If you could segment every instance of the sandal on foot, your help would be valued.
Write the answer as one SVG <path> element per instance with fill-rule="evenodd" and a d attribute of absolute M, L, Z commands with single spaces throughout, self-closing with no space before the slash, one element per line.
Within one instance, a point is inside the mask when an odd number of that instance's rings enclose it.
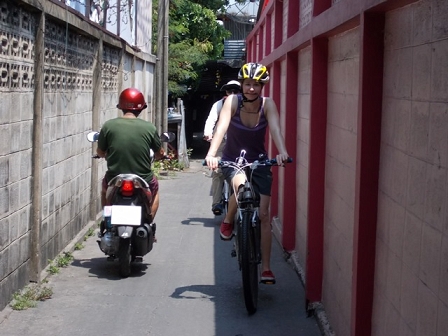
<path fill-rule="evenodd" d="M 266 271 L 262 272 L 261 277 L 261 283 L 266 284 L 275 284 L 276 282 L 275 276 L 271 270 Z"/>

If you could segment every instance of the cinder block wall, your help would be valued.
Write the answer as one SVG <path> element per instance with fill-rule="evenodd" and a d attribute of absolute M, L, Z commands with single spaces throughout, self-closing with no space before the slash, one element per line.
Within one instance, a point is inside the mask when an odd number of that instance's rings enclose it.
<path fill-rule="evenodd" d="M 86 134 L 93 129 L 98 129 L 107 120 L 119 115 L 116 106 L 121 89 L 131 86 L 140 87 L 148 101 L 152 101 L 155 56 L 133 51 L 118 38 L 104 33 L 96 26 L 90 25 L 63 7 L 44 1 L 40 3 L 45 13 L 45 34 L 37 28 L 40 14 L 39 9 L 32 10 L 15 2 L 0 2 L 0 36 L 5 43 L 0 48 L 0 98 L 2 102 L 0 106 L 0 310 L 7 305 L 14 292 L 28 284 L 32 277 L 31 270 L 36 268 L 36 262 L 41 270 L 63 250 L 83 228 L 92 224 L 100 210 L 99 197 L 100 183 L 106 168 L 104 160 L 91 160 L 94 148 L 86 139 Z M 40 173 L 41 205 L 38 241 L 40 258 L 33 263 L 31 247 L 36 243 L 32 234 L 33 216 L 33 178 L 38 180 Z M 37 130 L 42 136 L 41 156 L 36 156 L 33 151 L 38 149 L 33 141 L 34 105 L 36 89 L 40 84 L 42 91 L 42 128 Z M 42 82 L 36 82 L 36 41 L 39 34 L 44 37 Z M 42 171 L 36 173 L 34 160 L 41 162 Z M 153 112 L 149 109 L 142 117 L 150 119 Z M 99 86 L 98 94 L 94 94 L 95 86 Z M 95 78 L 95 72 L 100 74 Z"/>
<path fill-rule="evenodd" d="M 33 54 L 34 37 L 36 32 L 33 19 L 30 14 L 23 16 L 21 11 L 7 3 L 2 2 L 1 9 L 0 34 L 7 44 L 3 44 L 0 53 L 0 67 L 2 74 L 0 93 L 2 104 L 0 104 L 0 247 L 0 309 L 6 305 L 13 291 L 25 283 L 28 276 L 29 246 L 30 219 L 31 215 L 32 149 L 33 121 L 33 99 L 34 95 L 33 76 L 34 65 Z M 28 24 L 21 25 L 19 20 L 27 17 Z"/>
<path fill-rule="evenodd" d="M 42 195 L 41 257 L 41 264 L 45 265 L 59 253 L 68 243 L 89 221 L 90 185 L 91 146 L 84 136 L 92 129 L 93 85 L 93 73 L 99 42 L 83 35 L 76 35 L 70 29 L 67 36 L 65 25 L 57 22 L 49 17 L 46 21 L 46 30 L 50 33 L 45 35 L 44 81 L 43 120 L 43 162 Z M 66 39 L 71 41 L 70 45 L 64 50 Z M 113 80 L 116 91 L 118 78 Z"/>

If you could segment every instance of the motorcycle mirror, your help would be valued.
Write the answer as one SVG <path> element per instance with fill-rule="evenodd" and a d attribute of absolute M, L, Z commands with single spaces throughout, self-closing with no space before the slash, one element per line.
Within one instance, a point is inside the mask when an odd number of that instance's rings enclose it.
<path fill-rule="evenodd" d="M 97 141 L 99 136 L 99 132 L 98 132 L 92 131 L 94 132 L 89 132 L 87 135 L 87 140 L 90 142 L 95 142 Z"/>
<path fill-rule="evenodd" d="M 160 136 L 162 142 L 168 142 L 168 143 L 173 141 L 176 137 L 176 135 L 172 132 L 164 132 L 163 134 L 162 132 L 161 138 Z"/>

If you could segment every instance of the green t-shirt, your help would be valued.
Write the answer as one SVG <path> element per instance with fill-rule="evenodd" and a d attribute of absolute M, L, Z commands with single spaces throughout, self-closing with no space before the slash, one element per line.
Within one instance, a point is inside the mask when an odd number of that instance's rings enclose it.
<path fill-rule="evenodd" d="M 153 177 L 153 173 L 151 169 L 150 148 L 155 152 L 159 151 L 161 147 L 161 141 L 154 125 L 147 121 L 137 118 L 115 118 L 105 122 L 100 132 L 98 140 L 98 148 L 106 152 L 106 156 L 108 169 L 106 173 L 106 177 L 108 181 L 117 175 L 128 173 L 137 174 L 149 183 Z"/>

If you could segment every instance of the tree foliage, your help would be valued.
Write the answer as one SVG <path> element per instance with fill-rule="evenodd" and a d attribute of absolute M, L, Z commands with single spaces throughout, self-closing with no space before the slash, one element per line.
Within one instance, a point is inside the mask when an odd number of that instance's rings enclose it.
<path fill-rule="evenodd" d="M 217 11 L 218 10 L 222 10 L 224 6 L 230 5 L 229 4 L 229 0 L 194 0 L 192 1 L 206 8 Z M 238 0 L 241 1 L 248 1 L 246 0 Z"/>
<path fill-rule="evenodd" d="M 168 51 L 169 55 L 168 66 L 168 89 L 171 95 L 175 97 L 181 96 L 186 92 L 187 88 L 195 89 L 200 79 L 200 74 L 203 66 L 207 60 L 219 59 L 223 53 L 224 47 L 224 39 L 230 35 L 230 32 L 217 22 L 216 15 L 216 11 L 223 8 L 228 2 L 227 0 L 170 0 L 169 17 L 169 40 Z M 158 1 L 153 1 L 153 41 L 157 41 L 157 19 Z M 155 42 L 153 46 L 154 53 L 157 53 L 157 46 Z"/>

